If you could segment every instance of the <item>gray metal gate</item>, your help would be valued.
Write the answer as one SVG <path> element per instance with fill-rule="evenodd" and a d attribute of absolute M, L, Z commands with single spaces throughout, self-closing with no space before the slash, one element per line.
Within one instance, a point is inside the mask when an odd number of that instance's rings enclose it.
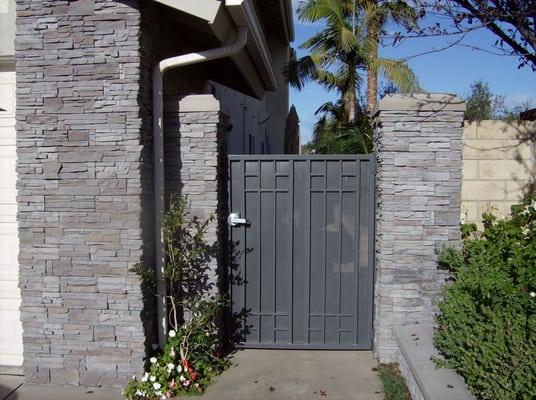
<path fill-rule="evenodd" d="M 230 285 L 234 330 L 242 346 L 255 348 L 370 349 L 372 342 L 374 207 L 374 172 L 372 156 L 275 156 L 241 155 L 229 156 L 230 170 L 230 211 L 236 215 L 229 218 L 233 258 L 230 273 Z"/>

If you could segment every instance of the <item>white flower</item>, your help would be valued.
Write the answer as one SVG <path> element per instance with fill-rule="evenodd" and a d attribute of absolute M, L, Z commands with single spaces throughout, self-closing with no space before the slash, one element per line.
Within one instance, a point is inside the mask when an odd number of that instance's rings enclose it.
<path fill-rule="evenodd" d="M 179 380 L 180 382 L 184 382 L 185 381 L 185 377 L 182 375 L 180 375 Z"/>
<path fill-rule="evenodd" d="M 190 381 L 189 380 L 185 380 L 183 383 L 183 386 L 188 387 L 190 385 Z"/>
<path fill-rule="evenodd" d="M 166 400 L 167 399 L 166 395 L 162 395 L 161 398 L 161 400 Z"/>
<path fill-rule="evenodd" d="M 160 391 L 156 391 L 155 394 L 157 396 L 161 396 L 162 394 L 162 392 Z"/>
<path fill-rule="evenodd" d="M 148 379 L 149 375 L 146 371 L 145 373 L 141 379 L 142 382 L 146 382 Z"/>
<path fill-rule="evenodd" d="M 149 378 L 149 379 L 151 382 L 155 382 L 156 381 L 156 377 L 151 375 Z"/>
<path fill-rule="evenodd" d="M 205 334 L 207 337 L 211 335 L 209 334 L 211 333 L 207 332 Z"/>
<path fill-rule="evenodd" d="M 178 373 L 181 373 L 182 371 L 183 370 L 181 365 L 177 365 L 177 366 L 176 368 Z"/>
<path fill-rule="evenodd" d="M 170 355 L 171 357 L 175 357 L 176 356 L 176 352 L 173 350 L 171 350 Z"/>
<path fill-rule="evenodd" d="M 174 330 L 170 330 L 168 334 L 169 334 L 169 337 L 173 337 L 172 338 L 176 336 L 176 331 Z"/>
<path fill-rule="evenodd" d="M 151 363 L 154 364 L 158 361 L 157 360 L 156 357 L 151 357 L 150 360 Z"/>
<path fill-rule="evenodd" d="M 161 388 L 161 384 L 157 382 L 155 382 L 154 384 L 153 382 L 153 387 L 155 390 L 159 390 Z"/>
<path fill-rule="evenodd" d="M 144 396 L 144 392 L 142 392 L 142 391 L 138 389 L 135 394 L 138 396 Z"/>
<path fill-rule="evenodd" d="M 534 298 L 536 297 L 536 292 L 530 292 L 530 296 Z"/>

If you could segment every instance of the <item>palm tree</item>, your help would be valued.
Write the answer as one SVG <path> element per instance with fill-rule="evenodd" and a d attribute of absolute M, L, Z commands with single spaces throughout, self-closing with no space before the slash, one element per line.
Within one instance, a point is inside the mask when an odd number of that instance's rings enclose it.
<path fill-rule="evenodd" d="M 404 82 L 399 89 L 418 89 L 418 83 L 406 64 L 398 60 L 382 59 L 378 58 L 378 50 L 380 39 L 380 34 L 387 22 L 391 21 L 410 29 L 416 27 L 417 19 L 417 15 L 412 7 L 402 0 L 353 0 L 354 4 L 363 10 L 364 22 L 366 26 L 367 36 L 367 101 L 366 110 L 368 115 L 371 115 L 377 102 L 378 90 L 378 70 L 381 70 L 389 80 L 398 84 Z"/>
<path fill-rule="evenodd" d="M 298 13 L 300 19 L 310 22 L 325 20 L 326 27 L 304 42 L 300 47 L 308 49 L 310 54 L 290 63 L 289 78 L 291 84 L 300 90 L 309 81 L 313 80 L 322 85 L 329 91 L 338 90 L 349 122 L 355 120 L 356 106 L 356 93 L 362 81 L 358 69 L 365 67 L 365 42 L 360 40 L 350 24 L 351 9 L 347 0 L 336 1 L 328 0 L 310 0 L 299 4 Z"/>
<path fill-rule="evenodd" d="M 303 43 L 300 47 L 309 50 L 310 54 L 290 63 L 288 73 L 290 83 L 299 90 L 309 81 L 313 80 L 330 90 L 337 90 L 343 103 L 348 122 L 355 122 L 357 93 L 362 83 L 362 76 L 366 70 L 374 71 L 376 76 L 379 71 L 389 80 L 394 81 L 401 91 L 409 91 L 418 88 L 417 79 L 409 67 L 403 61 L 377 58 L 377 45 L 373 58 L 370 57 L 370 42 L 367 38 L 368 18 L 381 22 L 386 20 L 379 17 L 379 11 L 374 7 L 365 8 L 365 0 L 306 0 L 300 2 L 298 8 L 298 15 L 301 20 L 313 23 L 320 21 L 325 22 L 325 27 Z M 366 9 L 371 9 L 371 14 L 367 16 Z"/>

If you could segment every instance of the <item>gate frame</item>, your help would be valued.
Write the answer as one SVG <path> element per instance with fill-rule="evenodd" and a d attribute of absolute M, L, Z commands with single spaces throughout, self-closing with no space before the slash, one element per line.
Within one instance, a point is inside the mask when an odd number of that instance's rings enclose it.
<path fill-rule="evenodd" d="M 267 154 L 227 155 L 227 190 L 228 212 L 234 212 L 231 208 L 231 162 L 239 161 L 308 161 L 310 171 L 310 163 L 316 159 L 320 161 L 355 161 L 368 160 L 370 169 L 369 182 L 371 189 L 367 199 L 371 202 L 369 220 L 370 231 L 368 245 L 368 261 L 370 273 L 367 283 L 371 290 L 368 300 L 367 311 L 369 315 L 369 339 L 366 344 L 358 345 L 336 345 L 314 344 L 249 344 L 242 342 L 235 342 L 231 344 L 237 348 L 266 349 L 309 350 L 373 350 L 375 337 L 375 314 L 376 298 L 375 294 L 376 278 L 376 247 L 377 197 L 377 153 L 375 151 L 369 154 L 347 154 L 307 155 L 277 154 L 273 155 Z M 232 254 L 231 227 L 226 225 L 228 237 L 229 256 L 225 272 L 226 279 L 228 283 L 226 293 L 230 298 L 228 318 L 227 336 L 231 337 L 231 330 L 234 323 L 232 313 L 232 286 L 231 272 Z M 359 307 L 359 302 L 354 306 Z"/>

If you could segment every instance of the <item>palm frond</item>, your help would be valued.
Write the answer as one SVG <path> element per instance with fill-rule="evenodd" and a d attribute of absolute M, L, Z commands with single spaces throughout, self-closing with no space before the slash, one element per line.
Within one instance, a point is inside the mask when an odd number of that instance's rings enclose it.
<path fill-rule="evenodd" d="M 298 59 L 291 59 L 284 69 L 284 73 L 290 85 L 298 90 L 302 90 L 305 85 L 315 77 L 316 65 L 310 56 L 306 56 Z"/>
<path fill-rule="evenodd" d="M 401 92 L 408 92 L 423 91 L 419 84 L 417 77 L 407 63 L 400 60 L 381 58 L 377 58 L 376 60 L 372 60 L 371 65 L 371 71 L 380 73 L 388 80 L 396 84 Z"/>

